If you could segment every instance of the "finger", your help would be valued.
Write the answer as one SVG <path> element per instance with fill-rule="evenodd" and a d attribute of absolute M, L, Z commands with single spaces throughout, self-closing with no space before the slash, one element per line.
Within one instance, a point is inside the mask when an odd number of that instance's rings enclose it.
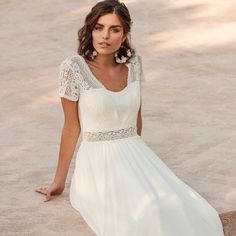
<path fill-rule="evenodd" d="M 39 187 L 34 190 L 39 190 L 48 189 L 46 187 Z"/>
<path fill-rule="evenodd" d="M 41 188 L 43 187 L 36 189 L 35 191 L 42 194 L 46 195 L 47 188 Z"/>
<path fill-rule="evenodd" d="M 51 200 L 51 198 L 47 198 L 47 195 L 44 200 L 44 202 L 47 202 Z"/>
<path fill-rule="evenodd" d="M 39 187 L 34 190 L 36 191 L 38 191 L 43 188 L 41 187 Z"/>
<path fill-rule="evenodd" d="M 40 194 L 41 190 L 40 188 L 36 189 L 35 188 L 35 192 L 39 192 Z"/>
<path fill-rule="evenodd" d="M 45 200 L 43 201 L 49 201 L 51 198 L 51 192 L 49 190 L 47 191 L 46 192 Z"/>
<path fill-rule="evenodd" d="M 39 192 L 44 188 L 40 187 L 35 189 L 36 192 Z"/>

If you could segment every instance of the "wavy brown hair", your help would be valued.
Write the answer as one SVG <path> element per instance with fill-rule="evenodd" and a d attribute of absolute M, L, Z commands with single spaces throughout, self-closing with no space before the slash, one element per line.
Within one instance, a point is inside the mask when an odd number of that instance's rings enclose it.
<path fill-rule="evenodd" d="M 120 59 L 123 55 L 129 59 L 127 61 L 134 55 L 135 51 L 131 46 L 130 42 L 131 34 L 130 36 L 131 27 L 132 23 L 129 11 L 125 4 L 117 0 L 104 0 L 106 1 L 101 1 L 96 4 L 91 10 L 85 19 L 84 25 L 78 32 L 78 36 L 79 46 L 77 50 L 78 54 L 90 60 L 92 59 L 92 52 L 95 50 L 92 43 L 92 32 L 99 18 L 100 17 L 109 13 L 113 13 L 113 12 L 117 15 L 120 20 L 123 27 L 126 38 L 118 52 L 118 56 Z M 130 58 L 127 54 L 128 48 L 131 52 L 132 56 Z"/>

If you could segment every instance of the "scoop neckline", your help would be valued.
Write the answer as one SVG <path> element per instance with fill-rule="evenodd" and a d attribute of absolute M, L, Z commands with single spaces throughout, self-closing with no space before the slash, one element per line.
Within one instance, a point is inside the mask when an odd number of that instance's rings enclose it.
<path fill-rule="evenodd" d="M 125 63 L 123 64 L 127 67 L 128 71 L 128 74 L 126 79 L 127 81 L 127 85 L 122 89 L 118 91 L 114 91 L 109 89 L 99 80 L 97 78 L 93 73 L 86 61 L 84 57 L 78 54 L 82 59 L 83 63 L 84 63 L 87 70 L 91 78 L 97 82 L 102 88 L 111 93 L 117 93 L 117 94 L 122 92 L 126 90 L 128 87 L 130 83 L 130 78 L 131 74 L 130 63 L 128 62 L 129 63 Z"/>

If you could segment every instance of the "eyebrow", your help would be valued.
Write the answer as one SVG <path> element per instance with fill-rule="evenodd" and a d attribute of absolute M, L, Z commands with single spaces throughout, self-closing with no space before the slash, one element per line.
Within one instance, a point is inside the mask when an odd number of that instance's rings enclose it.
<path fill-rule="evenodd" d="M 122 28 L 122 26 L 120 25 L 113 25 L 109 27 L 112 28 L 118 28 L 116 27 Z M 103 26 L 105 25 L 98 23 L 96 23 L 96 24 L 96 25 Z"/>

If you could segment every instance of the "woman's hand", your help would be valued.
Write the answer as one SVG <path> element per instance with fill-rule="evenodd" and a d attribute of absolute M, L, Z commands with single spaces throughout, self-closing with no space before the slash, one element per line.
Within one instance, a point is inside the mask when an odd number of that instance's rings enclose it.
<path fill-rule="evenodd" d="M 48 187 L 40 187 L 34 190 L 37 192 L 45 195 L 45 198 L 44 202 L 50 201 L 51 200 L 51 196 L 54 195 L 58 195 L 62 193 L 64 189 L 65 186 L 64 185 L 60 185 L 54 182 Z"/>

